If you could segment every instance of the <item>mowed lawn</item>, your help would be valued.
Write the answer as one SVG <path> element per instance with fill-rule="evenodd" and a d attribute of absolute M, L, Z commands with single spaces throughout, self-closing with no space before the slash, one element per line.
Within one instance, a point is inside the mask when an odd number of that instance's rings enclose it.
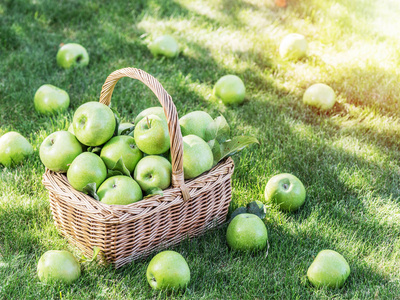
<path fill-rule="evenodd" d="M 195 299 L 400 299 L 400 53 L 400 3 L 396 0 L 290 0 L 287 9 L 277 8 L 271 0 L 216 0 L 198 1 L 176 0 L 94 1 L 4 0 L 0 2 L 0 135 L 12 130 L 27 136 L 36 153 L 17 168 L 0 170 L 0 299 L 157 299 L 172 298 Z M 41 284 L 36 275 L 37 260 L 49 249 L 68 249 L 78 257 L 82 254 L 56 232 L 50 211 L 48 194 L 40 181 L 44 170 L 38 155 L 40 143 L 53 131 L 67 129 L 76 108 L 86 101 L 98 101 L 102 85 L 110 72 L 123 67 L 138 67 L 157 77 L 172 97 L 180 116 L 192 110 L 203 110 L 215 117 L 222 113 L 230 124 L 235 135 L 252 135 L 259 139 L 261 145 L 250 147 L 234 157 L 236 166 L 232 183 L 233 189 L 231 210 L 255 200 L 264 200 L 264 189 L 269 177 L 284 172 L 295 174 L 304 184 L 307 191 L 307 203 L 296 213 L 283 213 L 268 204 L 265 222 L 268 230 L 270 247 L 267 258 L 264 251 L 249 254 L 230 251 L 225 242 L 226 226 L 171 248 L 185 256 L 191 270 L 191 282 L 184 292 L 170 294 L 152 291 L 144 274 L 151 257 L 134 262 L 118 270 L 91 263 L 84 263 L 81 279 L 69 286 Z M 319 251 L 325 249 L 336 250 L 346 258 L 351 268 L 351 273 L 343 289 L 314 289 L 306 279 L 307 269 Z M 131 79 L 123 79 L 116 86 L 112 103 L 126 121 L 131 121 L 143 109 L 157 104 L 157 99 L 144 85 Z M 68 112 L 52 117 L 39 116 L 33 108 L 33 94 L 45 82 L 55 85 L 69 92 L 72 103 Z M 245 104 L 237 107 L 225 107 L 211 96 L 213 86 L 220 76 L 233 73 L 242 78 L 247 88 Z M 82 69 L 64 70 L 57 67 L 55 58 L 59 43 L 78 42 L 86 47 L 90 56 L 89 67 Z M 327 83 L 337 92 L 338 102 L 328 113 L 303 106 L 302 95 L 307 87 L 316 82 Z M 278 55 L 279 43 L 285 35 L 294 32 L 303 34 L 309 42 L 308 57 L 298 62 L 284 62 Z M 148 43 L 160 34 L 172 34 L 179 42 L 182 52 L 176 59 L 154 59 L 147 48 Z"/>

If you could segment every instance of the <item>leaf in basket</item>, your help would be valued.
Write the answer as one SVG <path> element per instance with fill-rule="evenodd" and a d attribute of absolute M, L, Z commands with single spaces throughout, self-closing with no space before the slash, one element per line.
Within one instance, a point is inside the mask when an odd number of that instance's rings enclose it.
<path fill-rule="evenodd" d="M 118 134 L 118 129 L 121 122 L 121 119 L 119 114 L 115 109 L 110 107 L 110 109 L 111 109 L 113 113 L 115 118 L 116 124 L 115 130 L 113 136 L 117 136 Z"/>
<path fill-rule="evenodd" d="M 162 189 L 161 189 L 157 187 L 154 188 L 147 191 L 146 192 L 147 195 L 144 197 L 145 199 L 151 197 L 155 195 L 159 195 L 163 196 L 163 193 Z"/>
<path fill-rule="evenodd" d="M 113 176 L 125 175 L 120 171 L 116 170 L 112 170 L 108 169 L 107 172 L 107 177 L 106 177 L 107 179 Z"/>
<path fill-rule="evenodd" d="M 124 130 L 121 131 L 120 135 L 124 135 L 133 136 L 134 128 L 135 130 L 135 125 L 132 124 L 132 126 L 124 129 Z"/>
<path fill-rule="evenodd" d="M 233 219 L 235 217 L 240 214 L 247 213 L 247 208 L 245 207 L 241 207 L 237 208 L 231 215 L 230 218 L 227 223 L 230 223 Z"/>
<path fill-rule="evenodd" d="M 247 146 L 252 144 L 255 143 L 259 144 L 259 142 L 256 138 L 249 136 L 236 136 L 231 139 L 221 143 L 221 159 L 222 159 L 226 157 L 231 156 L 240 151 Z"/>
<path fill-rule="evenodd" d="M 213 157 L 213 166 L 214 166 L 218 163 L 221 158 L 221 148 L 219 142 L 216 140 L 214 139 L 207 142 L 207 143 L 210 147 L 212 151 Z"/>
<path fill-rule="evenodd" d="M 207 128 L 206 129 L 205 135 L 206 141 L 209 141 L 215 139 L 220 143 L 224 142 L 225 140 L 229 139 L 230 135 L 230 128 L 226 120 L 223 115 L 218 116 L 220 117 L 215 118 L 213 122 L 209 124 Z"/>
<path fill-rule="evenodd" d="M 99 198 L 96 192 L 96 183 L 93 182 L 88 184 L 83 188 L 83 192 L 91 196 L 95 199 L 99 201 Z"/>
<path fill-rule="evenodd" d="M 97 153 L 98 154 L 100 153 L 102 148 L 100 147 L 88 147 L 87 152 Z"/>
<path fill-rule="evenodd" d="M 266 215 L 266 209 L 263 203 L 262 203 L 258 201 L 254 201 L 247 204 L 247 212 L 253 214 L 257 215 L 260 219 L 264 219 Z"/>
<path fill-rule="evenodd" d="M 110 168 L 111 171 L 117 171 L 121 173 L 122 175 L 131 176 L 131 175 L 129 171 L 125 165 L 122 159 L 122 157 L 120 157 L 113 167 Z"/>

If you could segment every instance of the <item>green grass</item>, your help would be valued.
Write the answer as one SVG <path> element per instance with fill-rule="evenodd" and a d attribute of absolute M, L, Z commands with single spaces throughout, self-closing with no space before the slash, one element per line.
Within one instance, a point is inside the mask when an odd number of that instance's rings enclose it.
<path fill-rule="evenodd" d="M 161 299 L 165 298 L 212 299 L 400 299 L 400 248 L 400 112 L 399 108 L 400 82 L 400 40 L 398 35 L 400 6 L 395 0 L 306 0 L 290 1 L 287 10 L 275 7 L 272 0 L 166 1 L 95 1 L 5 0 L 0 3 L 0 135 L 12 129 L 25 135 L 34 147 L 36 154 L 14 169 L 0 169 L 0 299 Z M 35 274 L 38 258 L 48 249 L 67 249 L 79 256 L 79 252 L 57 233 L 52 221 L 47 193 L 40 180 L 44 169 L 38 157 L 38 148 L 45 137 L 53 131 L 67 128 L 75 109 L 84 102 L 98 100 L 102 85 L 111 71 L 128 66 L 140 68 L 155 76 L 171 95 L 180 115 L 196 109 L 204 110 L 216 117 L 221 111 L 230 123 L 235 135 L 255 135 L 262 144 L 245 150 L 235 157 L 232 209 L 255 200 L 263 200 L 264 187 L 271 176 L 283 172 L 292 173 L 301 179 L 307 190 L 307 202 L 298 212 L 286 214 L 269 205 L 265 222 L 269 233 L 270 253 L 243 254 L 228 250 L 225 240 L 225 228 L 212 231 L 201 237 L 184 242 L 173 248 L 186 258 L 193 274 L 187 291 L 171 295 L 151 291 L 144 274 L 150 258 L 137 261 L 119 270 L 86 263 L 81 278 L 71 286 L 41 284 Z M 351 273 L 343 289 L 331 290 L 312 288 L 306 278 L 307 267 L 322 248 L 339 251 L 350 263 Z M 111 103 L 126 120 L 132 120 L 142 109 L 157 104 L 157 100 L 143 84 L 124 78 L 116 87 Z M 33 96 L 37 88 L 47 82 L 69 91 L 72 106 L 66 113 L 49 118 L 38 115 L 33 108 Z M 229 73 L 236 74 L 244 80 L 247 90 L 246 102 L 238 107 L 225 107 L 211 97 L 213 85 L 220 77 Z M 307 86 L 317 82 L 327 83 L 337 92 L 338 102 L 332 110 L 324 113 L 304 106 L 301 97 Z M 89 67 L 77 70 L 63 70 L 57 67 L 55 58 L 59 43 L 76 42 L 86 46 L 90 56 Z M 298 62 L 284 62 L 277 54 L 280 40 L 291 31 L 304 34 L 309 42 L 309 56 Z M 183 49 L 177 59 L 154 59 L 146 46 L 155 36 L 165 33 L 175 35 Z"/>

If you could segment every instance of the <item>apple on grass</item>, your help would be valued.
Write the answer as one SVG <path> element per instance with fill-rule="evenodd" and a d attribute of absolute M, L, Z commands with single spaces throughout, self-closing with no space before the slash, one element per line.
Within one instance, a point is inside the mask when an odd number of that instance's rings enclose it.
<path fill-rule="evenodd" d="M 184 179 L 190 179 L 196 177 L 205 172 L 211 169 L 213 165 L 213 154 L 208 144 L 204 140 L 199 137 L 195 135 L 188 135 L 183 137 L 183 159 Z"/>
<path fill-rule="evenodd" d="M 187 114 L 179 119 L 179 123 L 181 128 L 182 136 L 185 136 L 193 134 L 205 140 L 206 140 L 206 130 L 208 126 L 214 122 L 211 116 L 207 113 L 203 111 L 194 111 Z"/>
<path fill-rule="evenodd" d="M 331 109 L 334 105 L 336 101 L 336 96 L 334 90 L 329 86 L 325 84 L 321 83 L 316 83 L 318 84 L 311 85 L 305 92 L 303 96 L 303 103 L 308 105 L 313 106 L 322 110 L 327 110 Z"/>
<path fill-rule="evenodd" d="M 40 281 L 46 283 L 61 282 L 65 284 L 71 284 L 79 278 L 81 274 L 81 268 L 79 263 L 73 255 L 69 251 L 61 250 L 51 250 L 44 253 L 39 260 L 37 267 L 37 273 Z"/>
<path fill-rule="evenodd" d="M 11 131 L 7 133 L 0 137 L 0 164 L 6 167 L 11 167 L 22 162 L 25 158 L 33 153 L 33 148 L 26 138 L 19 133 Z"/>
<path fill-rule="evenodd" d="M 143 156 L 142 152 L 139 149 L 136 145 L 133 137 L 129 136 L 115 136 L 108 141 L 103 147 L 100 153 L 100 157 L 102 158 L 106 165 L 108 169 L 114 169 L 119 159 L 121 159 L 123 163 L 129 172 L 131 174 L 134 170 L 136 165 Z"/>
<path fill-rule="evenodd" d="M 218 80 L 214 87 L 213 91 L 214 95 L 222 101 L 226 105 L 232 105 L 239 104 L 243 103 L 245 96 L 245 86 L 242 80 L 238 76 L 234 75 L 225 75 Z"/>
<path fill-rule="evenodd" d="M 49 135 L 42 143 L 40 147 L 39 154 L 41 160 L 44 165 L 49 169 L 55 172 L 67 172 L 69 166 L 78 155 L 82 153 L 83 150 L 81 145 L 74 135 L 67 131 L 58 131 Z"/>
<path fill-rule="evenodd" d="M 171 178 L 172 168 L 171 164 L 166 158 L 159 156 L 151 155 L 145 157 L 139 161 L 134 171 L 134 176 L 135 180 L 139 183 L 140 187 L 148 194 L 153 194 L 170 186 L 171 182 Z"/>
<path fill-rule="evenodd" d="M 300 34 L 293 33 L 288 35 L 287 35 L 282 41 L 279 48 L 279 52 L 281 57 L 288 60 L 297 60 L 302 58 L 306 56 L 308 45 L 306 40 L 304 36 Z"/>
<path fill-rule="evenodd" d="M 97 155 L 93 153 L 89 152 L 83 152 L 74 159 L 69 168 L 67 172 L 67 176 L 68 180 L 72 187 L 79 191 L 84 191 L 85 187 L 89 184 L 96 183 L 96 190 L 103 183 L 106 178 L 107 174 L 107 169 L 105 164 L 101 158 Z"/>
<path fill-rule="evenodd" d="M 165 120 L 156 115 L 149 115 L 141 120 L 136 126 L 134 130 L 134 137 L 136 144 L 142 152 L 151 155 L 164 153 L 169 150 L 170 146 L 170 141 L 167 123 Z"/>
<path fill-rule="evenodd" d="M 57 64 L 65 69 L 68 69 L 72 67 L 80 67 L 87 66 L 89 62 L 89 56 L 85 48 L 79 44 L 73 43 L 69 43 L 67 44 L 63 44 L 59 49 L 56 56 Z"/>
<path fill-rule="evenodd" d="M 165 120 L 166 122 L 166 115 L 165 117 L 164 109 L 161 107 L 151 107 L 144 110 L 137 115 L 134 121 L 135 124 L 137 124 L 144 118 L 149 116 L 150 115 L 156 115 Z"/>
<path fill-rule="evenodd" d="M 138 201 L 142 199 L 143 197 L 142 191 L 140 187 L 137 182 L 130 177 L 121 175 L 117 176 L 113 176 L 109 178 L 102 183 L 98 189 L 97 194 L 101 202 L 106 204 L 113 205 L 127 205 Z"/>
<path fill-rule="evenodd" d="M 274 176 L 269 180 L 266 186 L 265 191 L 265 197 L 266 201 L 274 203 L 279 206 L 280 209 L 288 212 L 297 210 L 305 201 L 306 196 L 306 192 L 304 187 L 301 181 L 295 176 L 291 174 L 286 173 L 282 173 Z"/>
<path fill-rule="evenodd" d="M 342 255 L 335 251 L 331 250 L 321 250 L 318 254 L 310 266 L 307 272 L 307 276 L 310 282 L 317 288 L 325 286 L 331 288 L 338 288 L 343 286 L 350 273 L 350 267 L 346 260 Z"/>
<path fill-rule="evenodd" d="M 263 221 L 257 216 L 253 214 L 248 213 L 244 213 L 238 215 L 232 219 L 228 226 L 226 235 L 228 244 L 231 248 L 235 250 L 246 251 L 252 251 L 257 250 L 264 249 L 267 244 L 268 239 L 268 235 L 267 230 Z"/>
<path fill-rule="evenodd" d="M 75 112 L 73 118 L 73 130 L 78 140 L 83 144 L 87 146 L 100 146 L 109 140 L 114 134 L 116 123 L 113 111 L 107 106 L 99 102 L 87 102 L 80 106 Z"/>
<path fill-rule="evenodd" d="M 188 284 L 190 280 L 190 270 L 186 261 L 182 255 L 174 251 L 163 251 L 154 256 L 150 262 L 148 266 L 146 274 L 147 280 L 151 287 L 156 290 L 175 290 L 185 288 Z"/>
<path fill-rule="evenodd" d="M 150 51 L 155 57 L 160 55 L 171 58 L 176 57 L 179 53 L 179 46 L 175 39 L 172 36 L 168 35 L 162 35 L 164 36 L 157 37 L 155 40 L 150 43 L 148 47 Z"/>
<path fill-rule="evenodd" d="M 70 101 L 69 96 L 67 92 L 53 85 L 49 84 L 45 84 L 40 87 L 36 92 L 34 96 L 34 106 L 37 112 L 47 115 L 65 111 L 69 107 Z"/>

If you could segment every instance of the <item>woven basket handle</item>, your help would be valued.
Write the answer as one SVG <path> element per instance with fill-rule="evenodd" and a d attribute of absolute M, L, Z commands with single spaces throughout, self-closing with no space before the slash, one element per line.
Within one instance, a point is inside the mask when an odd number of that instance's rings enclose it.
<path fill-rule="evenodd" d="M 140 81 L 150 88 L 157 97 L 164 110 L 168 125 L 169 135 L 170 135 L 172 172 L 172 186 L 180 188 L 185 201 L 190 198 L 189 191 L 184 182 L 183 163 L 183 143 L 182 136 L 179 124 L 177 111 L 171 97 L 162 86 L 154 77 L 140 69 L 132 68 L 125 68 L 112 72 L 107 78 L 102 88 L 99 102 L 109 106 L 111 102 L 111 97 L 115 86 L 119 79 L 125 77 L 129 77 Z"/>

